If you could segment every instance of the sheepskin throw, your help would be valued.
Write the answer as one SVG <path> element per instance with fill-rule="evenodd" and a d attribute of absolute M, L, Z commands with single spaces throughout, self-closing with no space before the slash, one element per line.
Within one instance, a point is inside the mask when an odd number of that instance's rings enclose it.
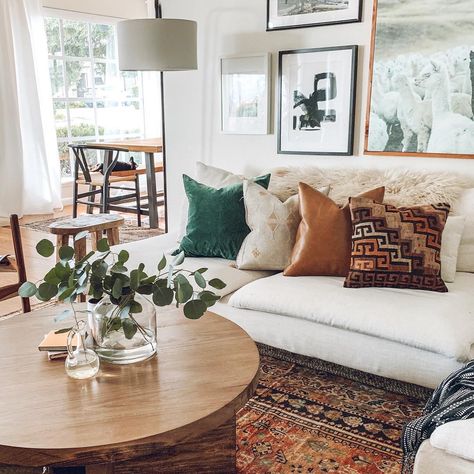
<path fill-rule="evenodd" d="M 288 167 L 273 170 L 269 191 L 276 195 L 283 201 L 298 193 L 298 182 L 303 182 L 315 188 L 331 186 L 330 198 L 340 205 L 346 204 L 348 198 L 378 187 L 385 186 L 385 203 L 398 207 L 402 207 L 443 202 L 452 205 L 457 201 L 463 189 L 473 186 L 464 177 L 455 174 L 426 172 L 402 169 L 386 170 L 342 169 L 325 169 L 314 167 Z"/>

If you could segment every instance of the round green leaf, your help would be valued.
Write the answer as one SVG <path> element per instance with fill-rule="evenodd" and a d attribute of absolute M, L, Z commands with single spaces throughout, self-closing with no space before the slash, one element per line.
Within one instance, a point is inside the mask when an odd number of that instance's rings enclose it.
<path fill-rule="evenodd" d="M 118 262 L 112 266 L 110 270 L 111 273 L 126 273 L 127 271 L 127 269 L 122 263 Z"/>
<path fill-rule="evenodd" d="M 185 254 L 183 251 L 181 252 L 175 256 L 171 263 L 171 266 L 175 267 L 180 265 L 184 262 L 185 258 Z"/>
<path fill-rule="evenodd" d="M 225 288 L 226 286 L 226 284 L 221 280 L 217 278 L 216 278 L 209 281 L 209 285 L 219 290 Z"/>
<path fill-rule="evenodd" d="M 68 287 L 59 293 L 58 298 L 61 301 L 65 300 L 68 298 L 72 297 L 75 292 L 75 288 L 73 287 Z"/>
<path fill-rule="evenodd" d="M 47 239 L 42 239 L 44 240 L 39 241 L 36 247 L 38 254 L 46 258 L 52 256 L 54 253 L 54 246 L 52 242 L 51 241 Z"/>
<path fill-rule="evenodd" d="M 118 278 L 117 278 L 114 283 L 113 285 L 112 292 L 112 296 L 117 299 L 118 299 L 121 297 L 122 293 L 123 285 L 122 281 Z"/>
<path fill-rule="evenodd" d="M 92 265 L 91 270 L 93 275 L 101 279 L 105 277 L 108 269 L 108 264 L 103 260 L 97 260 L 92 263 Z"/>
<path fill-rule="evenodd" d="M 59 258 L 64 261 L 68 261 L 72 259 L 74 255 L 74 250 L 72 247 L 68 246 L 64 246 L 59 249 Z"/>
<path fill-rule="evenodd" d="M 125 250 L 121 250 L 118 255 L 118 259 L 122 264 L 128 261 L 130 256 L 128 251 Z"/>
<path fill-rule="evenodd" d="M 176 281 L 175 279 L 175 285 L 176 301 L 179 303 L 185 303 L 189 300 L 190 300 L 193 295 L 193 289 L 192 287 L 187 280 L 183 281 Z"/>
<path fill-rule="evenodd" d="M 61 282 L 61 278 L 59 278 L 56 272 L 56 268 L 55 267 L 52 269 L 45 275 L 44 280 L 45 282 L 56 286 Z"/>
<path fill-rule="evenodd" d="M 57 295 L 58 290 L 57 286 L 44 282 L 38 288 L 38 295 L 42 300 L 47 301 L 51 299 Z"/>
<path fill-rule="evenodd" d="M 218 301 L 220 300 L 220 297 L 209 291 L 204 291 L 199 294 L 199 298 L 206 304 L 208 308 L 212 306 Z"/>
<path fill-rule="evenodd" d="M 30 282 L 24 282 L 19 289 L 19 295 L 24 298 L 29 298 L 35 296 L 37 289 L 36 285 Z"/>
<path fill-rule="evenodd" d="M 192 300 L 187 302 L 184 306 L 184 313 L 186 318 L 195 320 L 201 318 L 207 310 L 207 305 L 203 301 L 199 300 Z"/>
<path fill-rule="evenodd" d="M 165 255 L 163 255 L 161 260 L 160 261 L 158 265 L 158 271 L 162 271 L 166 266 L 167 262 Z"/>
<path fill-rule="evenodd" d="M 197 285 L 201 288 L 205 288 L 206 286 L 206 281 L 199 271 L 194 274 L 194 278 Z"/>
<path fill-rule="evenodd" d="M 143 310 L 142 306 L 139 302 L 133 301 L 131 301 L 130 306 L 130 313 L 135 314 L 141 313 Z"/>
<path fill-rule="evenodd" d="M 97 250 L 102 253 L 107 252 L 110 250 L 110 247 L 106 238 L 102 238 L 104 239 L 99 240 L 97 244 Z"/>
<path fill-rule="evenodd" d="M 129 318 L 122 320 L 122 326 L 125 337 L 129 340 L 133 338 L 136 333 L 138 329 L 135 323 Z"/>
<path fill-rule="evenodd" d="M 174 295 L 173 290 L 167 287 L 159 287 L 155 286 L 153 293 L 153 301 L 156 305 L 161 307 L 169 305 L 173 302 Z"/>

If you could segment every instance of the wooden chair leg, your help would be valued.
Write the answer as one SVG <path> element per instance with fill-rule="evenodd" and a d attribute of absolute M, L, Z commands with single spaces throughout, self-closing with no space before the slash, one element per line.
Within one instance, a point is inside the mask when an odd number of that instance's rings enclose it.
<path fill-rule="evenodd" d="M 72 215 L 74 219 L 75 218 L 77 217 L 78 203 L 78 185 L 76 181 L 74 179 L 73 190 L 73 211 Z"/>
<path fill-rule="evenodd" d="M 12 215 L 10 218 L 10 222 L 13 241 L 15 257 L 16 261 L 19 281 L 19 284 L 23 284 L 27 281 L 26 268 L 23 251 L 21 234 L 18 217 L 17 215 Z M 21 298 L 22 308 L 23 312 L 27 313 L 31 311 L 31 307 L 29 298 Z"/>
<path fill-rule="evenodd" d="M 139 175 L 136 175 L 135 180 L 136 199 L 137 215 L 137 221 L 138 227 L 141 227 L 141 213 L 140 194 L 140 190 Z"/>
<path fill-rule="evenodd" d="M 108 183 L 104 183 L 104 186 L 102 187 L 101 200 L 102 198 L 101 205 L 101 212 L 104 214 L 109 213 L 109 198 L 110 190 L 108 186 Z"/>
<path fill-rule="evenodd" d="M 69 235 L 57 235 L 57 245 L 56 249 L 57 261 L 59 261 L 60 260 L 59 255 L 59 249 L 64 246 L 67 246 L 69 243 Z"/>
<path fill-rule="evenodd" d="M 108 238 L 109 245 L 117 245 L 120 243 L 119 232 L 119 228 L 117 227 L 113 227 L 115 228 L 107 229 L 107 240 Z"/>
<path fill-rule="evenodd" d="M 87 213 L 89 214 L 93 214 L 94 212 L 94 207 L 90 205 L 88 205 L 87 208 Z M 91 192 L 95 192 L 97 187 L 92 185 L 89 186 L 89 191 Z M 96 203 L 95 202 L 96 195 L 94 193 L 91 197 L 90 195 L 90 200 L 92 203 Z"/>

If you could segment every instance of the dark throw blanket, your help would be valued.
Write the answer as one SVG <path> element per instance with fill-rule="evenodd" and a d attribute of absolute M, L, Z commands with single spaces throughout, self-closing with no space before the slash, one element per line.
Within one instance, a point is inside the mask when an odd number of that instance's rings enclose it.
<path fill-rule="evenodd" d="M 404 454 L 404 459 L 403 474 L 408 474 L 412 472 L 414 462 L 416 454 L 422 442 L 429 438 L 436 428 L 448 422 L 470 418 L 474 418 L 474 359 L 465 366 L 452 374 L 440 384 L 431 397 L 424 409 L 423 416 L 407 424 L 404 429 L 402 435 L 402 447 Z"/>

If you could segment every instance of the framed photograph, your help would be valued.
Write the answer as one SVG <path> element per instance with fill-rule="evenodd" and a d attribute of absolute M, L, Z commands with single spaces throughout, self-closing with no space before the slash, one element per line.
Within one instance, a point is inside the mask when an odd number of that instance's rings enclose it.
<path fill-rule="evenodd" d="M 268 134 L 270 130 L 270 123 L 271 61 L 271 56 L 268 52 L 264 54 L 221 58 L 220 62 L 221 82 L 221 129 L 223 133 L 234 134 Z"/>
<path fill-rule="evenodd" d="M 405 0 L 401 3 L 390 0 L 375 0 L 370 71 L 369 101 L 367 109 L 365 140 L 365 154 L 453 158 L 474 158 L 474 103 L 473 96 L 474 74 L 474 3 L 465 1 L 449 2 L 449 8 L 444 0 Z"/>
<path fill-rule="evenodd" d="M 355 105 L 358 47 L 353 46 L 336 47 L 285 51 L 279 53 L 279 103 L 278 154 L 350 155 L 353 153 Z"/>
<path fill-rule="evenodd" d="M 362 18 L 362 0 L 267 0 L 267 31 L 295 28 L 310 27 L 337 24 L 360 22 Z"/>

